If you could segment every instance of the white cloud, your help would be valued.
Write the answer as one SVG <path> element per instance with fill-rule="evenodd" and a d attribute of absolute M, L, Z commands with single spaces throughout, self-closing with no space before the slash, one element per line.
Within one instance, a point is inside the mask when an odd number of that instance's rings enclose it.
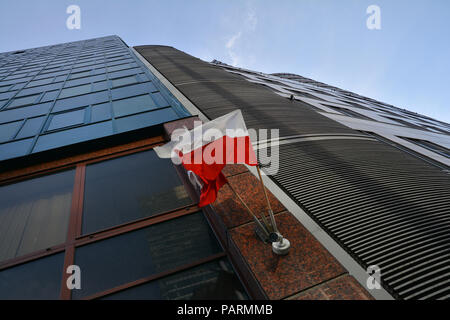
<path fill-rule="evenodd" d="M 240 56 L 237 55 L 234 51 L 230 50 L 229 49 L 228 55 L 230 56 L 231 60 L 231 65 L 237 67 L 235 66 L 239 66 L 240 64 L 241 59 Z"/>
<path fill-rule="evenodd" d="M 242 33 L 240 30 L 239 32 L 235 34 L 227 41 L 226 45 L 225 45 L 227 49 L 232 49 L 235 45 L 236 40 L 237 40 L 241 37 Z"/>
<path fill-rule="evenodd" d="M 227 49 L 227 53 L 231 60 L 231 65 L 238 66 L 243 60 L 242 56 L 238 54 L 239 47 L 238 44 L 240 38 L 249 34 L 253 33 L 256 29 L 258 21 L 257 17 L 255 13 L 252 9 L 249 9 L 242 24 L 242 28 L 236 32 L 227 40 L 225 44 L 225 48 Z"/>

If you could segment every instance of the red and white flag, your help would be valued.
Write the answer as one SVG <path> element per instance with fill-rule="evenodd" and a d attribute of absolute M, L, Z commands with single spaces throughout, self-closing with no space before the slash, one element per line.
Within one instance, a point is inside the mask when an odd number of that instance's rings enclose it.
<path fill-rule="evenodd" d="M 218 191 L 227 181 L 225 177 L 221 172 L 226 164 L 245 164 L 253 166 L 257 165 L 256 155 L 252 146 L 248 132 L 240 110 L 236 110 L 223 116 L 198 126 L 191 130 L 186 129 L 172 136 L 172 141 L 162 146 L 153 148 L 160 158 L 171 158 L 177 164 L 182 163 L 186 170 L 191 171 L 197 175 L 203 184 L 201 191 L 199 206 L 201 207 L 209 204 L 215 201 Z"/>

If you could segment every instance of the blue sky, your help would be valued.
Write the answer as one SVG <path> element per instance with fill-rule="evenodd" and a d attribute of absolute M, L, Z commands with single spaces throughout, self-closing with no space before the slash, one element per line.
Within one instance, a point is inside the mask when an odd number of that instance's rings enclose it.
<path fill-rule="evenodd" d="M 194 0 L 184 1 L 97 0 L 47 1 L 2 0 L 0 6 L 0 52 L 29 48 L 114 34 L 119 35 L 128 45 L 157 44 L 169 45 L 205 60 L 217 59 L 230 64 L 267 73 L 280 72 L 296 73 L 450 123 L 450 1 L 446 0 L 338 0 L 284 0 L 274 1 L 252 0 L 242 1 Z M 81 30 L 66 29 L 67 8 L 71 3 L 81 7 Z M 381 8 L 381 30 L 370 30 L 366 27 L 367 7 L 374 4 Z"/>

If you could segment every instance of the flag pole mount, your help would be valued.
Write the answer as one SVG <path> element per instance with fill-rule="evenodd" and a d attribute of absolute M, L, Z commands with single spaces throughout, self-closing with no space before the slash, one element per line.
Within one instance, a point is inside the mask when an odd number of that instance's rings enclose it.
<path fill-rule="evenodd" d="M 272 231 L 269 236 L 269 239 L 272 244 L 272 250 L 275 254 L 280 255 L 286 255 L 289 251 L 290 245 L 290 241 L 282 236 L 277 227 L 275 219 L 266 190 L 262 177 L 258 164 L 256 167 L 259 178 L 264 194 L 266 200 L 270 218 Z"/>
<path fill-rule="evenodd" d="M 280 233 L 276 233 L 277 237 L 278 237 L 277 241 L 272 242 L 272 250 L 275 254 L 280 255 L 284 255 L 288 254 L 290 247 L 290 241 L 282 236 Z"/>

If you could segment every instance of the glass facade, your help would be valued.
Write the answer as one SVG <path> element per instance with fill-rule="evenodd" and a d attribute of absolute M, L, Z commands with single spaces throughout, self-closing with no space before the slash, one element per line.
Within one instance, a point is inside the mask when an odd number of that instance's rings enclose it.
<path fill-rule="evenodd" d="M 0 54 L 0 161 L 25 155 L 154 125 L 184 117 L 190 115 L 180 103 L 138 59 L 118 36 L 100 38 L 31 49 L 20 52 L 9 52 Z"/>
<path fill-rule="evenodd" d="M 159 158 L 149 145 L 142 150 L 125 150 L 125 154 L 120 154 L 98 159 L 95 151 L 92 158 L 77 163 L 75 167 L 0 186 L 0 299 L 58 299 L 68 292 L 65 299 L 248 299 L 247 295 L 227 258 L 223 248 L 216 237 L 203 212 L 189 195 L 171 160 Z M 77 265 L 81 271 L 81 289 L 66 290 L 64 265 Z"/>
<path fill-rule="evenodd" d="M 205 298 L 244 299 L 248 298 L 225 253 L 198 204 L 189 195 L 182 178 L 170 159 L 158 158 L 152 148 L 164 142 L 160 135 L 105 148 L 100 145 L 96 150 L 39 163 L 37 171 L 18 168 L 23 174 L 0 180 L 0 299 L 92 299 L 96 298 L 119 299 L 200 299 Z M 19 157 L 161 124 L 191 115 L 117 36 L 89 40 L 0 54 L 0 162 Z M 68 272 L 63 268 L 75 264 L 81 268 L 81 289 L 67 289 Z"/>

